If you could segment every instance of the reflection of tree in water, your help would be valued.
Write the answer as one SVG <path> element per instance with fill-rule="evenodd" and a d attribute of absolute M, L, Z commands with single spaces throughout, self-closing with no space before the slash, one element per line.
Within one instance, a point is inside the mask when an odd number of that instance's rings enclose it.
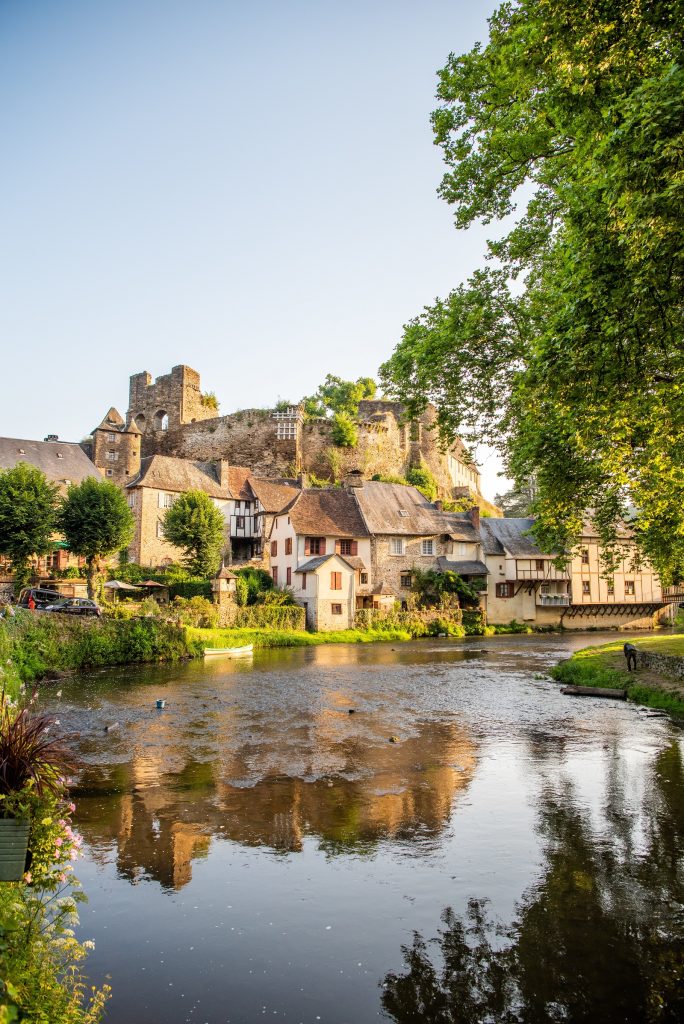
<path fill-rule="evenodd" d="M 486 910 L 486 901 L 471 900 L 463 918 L 445 909 L 439 936 L 429 944 L 417 933 L 411 948 L 403 947 L 405 973 L 386 975 L 382 1000 L 385 1012 L 398 1023 L 423 1021 L 427 1024 L 541 1024 L 545 1022 L 664 1022 L 684 1020 L 684 886 L 682 882 L 682 840 L 684 820 L 684 778 L 680 748 L 673 743 L 657 759 L 653 790 L 646 798 L 643 818 L 636 827 L 615 796 L 615 779 L 609 780 L 609 831 L 593 837 L 588 820 L 573 804 L 571 790 L 544 796 L 540 812 L 542 829 L 547 841 L 547 867 L 542 881 L 522 902 L 510 928 L 493 923 Z M 433 945 L 442 961 L 437 967 L 430 953 Z"/>

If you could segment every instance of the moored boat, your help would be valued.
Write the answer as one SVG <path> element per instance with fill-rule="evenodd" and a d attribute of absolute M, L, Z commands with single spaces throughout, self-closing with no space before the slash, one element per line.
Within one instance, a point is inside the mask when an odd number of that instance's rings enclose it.
<path fill-rule="evenodd" d="M 230 648 L 204 648 L 204 657 L 218 656 L 239 657 L 248 656 L 253 654 L 253 645 L 246 645 L 246 646 Z"/>

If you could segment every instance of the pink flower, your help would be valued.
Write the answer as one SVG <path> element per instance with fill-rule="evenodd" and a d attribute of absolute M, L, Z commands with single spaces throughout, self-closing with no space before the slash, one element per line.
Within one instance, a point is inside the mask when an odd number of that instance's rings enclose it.
<path fill-rule="evenodd" d="M 24 874 L 24 880 L 26 884 L 30 884 L 32 881 L 32 873 L 29 871 Z"/>
<path fill-rule="evenodd" d="M 78 849 L 74 848 L 70 851 L 70 859 L 72 860 L 76 860 L 79 854 L 78 853 Z"/>
<path fill-rule="evenodd" d="M 58 877 L 60 882 L 64 883 L 65 881 L 66 883 L 67 878 L 66 874 L 63 872 L 61 873 L 60 873 Z"/>
<path fill-rule="evenodd" d="M 58 848 L 59 847 L 62 845 L 63 841 L 61 837 L 57 837 L 55 840 L 55 844 Z"/>
<path fill-rule="evenodd" d="M 65 819 L 61 819 L 58 821 L 58 825 L 62 827 L 65 827 L 66 825 L 67 824 Z"/>
<path fill-rule="evenodd" d="M 76 809 L 76 805 L 72 802 L 71 801 L 68 805 L 68 809 L 72 814 Z"/>

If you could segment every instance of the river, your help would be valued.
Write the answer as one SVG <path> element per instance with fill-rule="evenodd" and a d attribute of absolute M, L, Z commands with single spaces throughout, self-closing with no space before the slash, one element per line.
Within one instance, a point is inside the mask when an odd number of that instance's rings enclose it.
<path fill-rule="evenodd" d="M 110 982 L 114 991 L 105 1017 L 109 1024 L 245 1024 L 266 1019 L 308 1024 L 359 1024 L 379 1020 L 410 1022 L 677 1021 L 684 1015 L 682 829 L 684 814 L 682 731 L 666 717 L 622 702 L 564 697 L 543 672 L 573 649 L 612 638 L 606 634 L 425 640 L 409 644 L 346 645 L 257 652 L 252 663 L 224 661 L 109 670 L 69 680 L 47 703 L 82 760 L 74 792 L 86 854 L 76 869 L 90 901 L 82 907 L 79 937 L 96 941 L 87 966 L 94 983 Z"/>

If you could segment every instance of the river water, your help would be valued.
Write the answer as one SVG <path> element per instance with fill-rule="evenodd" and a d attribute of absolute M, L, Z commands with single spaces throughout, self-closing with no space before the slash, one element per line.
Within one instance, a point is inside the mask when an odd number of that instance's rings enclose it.
<path fill-rule="evenodd" d="M 610 638 L 604 635 L 424 640 L 402 645 L 351 645 L 257 652 L 252 664 L 226 661 L 110 670 L 71 680 L 48 702 L 83 761 L 74 792 L 87 854 L 77 869 L 90 902 L 82 908 L 79 936 L 96 941 L 87 966 L 93 982 L 110 981 L 114 991 L 105 1019 L 112 1024 L 243 1024 L 264 1020 L 358 1024 L 378 1020 L 413 1022 L 677 1021 L 684 1017 L 682 826 L 684 819 L 682 731 L 666 717 L 621 702 L 564 697 L 543 672 L 573 649 Z"/>

